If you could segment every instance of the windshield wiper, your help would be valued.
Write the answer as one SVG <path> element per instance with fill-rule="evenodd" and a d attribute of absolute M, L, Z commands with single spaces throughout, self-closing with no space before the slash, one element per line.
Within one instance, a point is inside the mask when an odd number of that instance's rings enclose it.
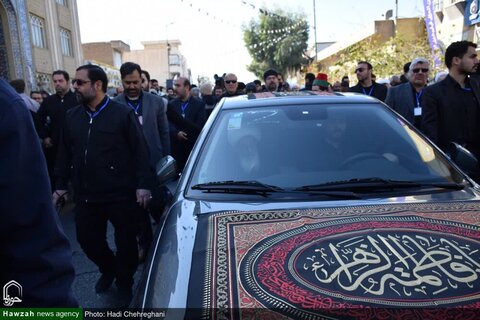
<path fill-rule="evenodd" d="M 191 187 L 191 189 L 198 190 L 204 190 L 208 192 L 216 192 L 235 193 L 258 194 L 262 194 L 285 191 L 285 190 L 277 186 L 269 185 L 255 180 L 251 181 L 239 181 L 230 180 L 226 181 L 220 181 L 204 183 L 195 185 Z"/>
<path fill-rule="evenodd" d="M 389 190 L 411 188 L 422 188 L 429 187 L 446 189 L 457 190 L 462 190 L 466 186 L 463 184 L 447 182 L 431 182 L 409 181 L 386 179 L 375 177 L 370 178 L 356 178 L 348 180 L 333 181 L 321 184 L 311 185 L 307 185 L 294 189 L 297 191 L 322 191 L 343 190 L 368 191 Z"/>
<path fill-rule="evenodd" d="M 316 191 L 310 192 L 310 190 L 300 190 L 284 189 L 277 186 L 270 185 L 257 181 L 236 181 L 230 180 L 228 181 L 223 181 L 211 182 L 195 185 L 190 189 L 199 190 L 203 190 L 207 192 L 219 193 L 217 192 L 226 193 L 257 194 L 261 194 L 265 195 L 269 193 L 290 193 L 294 194 L 303 193 L 309 193 L 313 196 L 324 196 L 333 198 L 348 199 L 360 199 L 361 197 L 350 191 L 326 191 L 322 192 Z"/>

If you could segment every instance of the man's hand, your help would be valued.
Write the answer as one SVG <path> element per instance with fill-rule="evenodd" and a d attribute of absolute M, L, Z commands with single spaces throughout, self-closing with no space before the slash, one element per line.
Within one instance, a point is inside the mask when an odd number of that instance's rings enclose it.
<path fill-rule="evenodd" d="M 137 204 L 138 202 L 140 206 L 146 209 L 148 204 L 152 197 L 151 194 L 150 190 L 142 189 L 138 189 L 136 190 Z"/>
<path fill-rule="evenodd" d="M 49 148 L 53 147 L 53 142 L 51 138 L 49 137 L 45 137 L 47 138 L 43 139 L 43 144 L 45 148 Z"/>
<path fill-rule="evenodd" d="M 56 207 L 58 203 L 59 199 L 60 199 L 63 197 L 66 202 L 68 198 L 68 190 L 55 190 L 52 196 L 52 201 L 54 206 Z"/>
<path fill-rule="evenodd" d="M 177 134 L 177 139 L 180 141 L 186 141 L 188 140 L 187 135 L 188 134 L 182 131 L 179 131 Z"/>

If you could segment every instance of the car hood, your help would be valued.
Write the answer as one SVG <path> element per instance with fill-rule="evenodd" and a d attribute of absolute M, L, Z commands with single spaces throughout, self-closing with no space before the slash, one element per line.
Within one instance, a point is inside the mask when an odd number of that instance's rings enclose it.
<path fill-rule="evenodd" d="M 180 199 L 172 206 L 167 219 L 158 234 L 154 253 L 143 278 L 133 306 L 144 308 L 179 308 L 174 312 L 193 312 L 192 318 L 204 316 L 211 310 L 229 310 L 241 319 L 247 311 L 266 307 L 291 318 L 319 319 L 326 316 L 334 318 L 377 317 L 371 312 L 389 312 L 392 317 L 403 317 L 412 307 L 427 312 L 425 308 L 439 307 L 435 316 L 443 317 L 448 307 L 464 307 L 468 311 L 480 307 L 480 201 L 474 193 L 451 192 L 446 198 L 430 197 L 375 199 L 367 201 L 339 201 L 296 203 L 247 203 L 237 204 Z"/>

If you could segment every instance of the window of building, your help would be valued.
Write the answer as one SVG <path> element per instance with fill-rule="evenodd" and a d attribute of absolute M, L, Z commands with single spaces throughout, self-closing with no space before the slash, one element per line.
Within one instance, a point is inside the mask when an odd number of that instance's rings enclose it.
<path fill-rule="evenodd" d="M 46 48 L 45 31 L 45 23 L 44 19 L 34 15 L 30 15 L 30 19 L 32 38 L 33 45 L 36 47 L 42 48 Z"/>
<path fill-rule="evenodd" d="M 60 37 L 61 47 L 63 55 L 68 56 L 72 56 L 71 34 L 68 30 L 61 28 L 60 28 Z"/>
<path fill-rule="evenodd" d="M 56 0 L 56 1 L 59 5 L 66 6 L 67 6 L 67 0 Z"/>

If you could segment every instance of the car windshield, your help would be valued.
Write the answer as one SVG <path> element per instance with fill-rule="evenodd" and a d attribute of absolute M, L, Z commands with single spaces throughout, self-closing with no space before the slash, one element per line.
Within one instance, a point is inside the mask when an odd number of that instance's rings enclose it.
<path fill-rule="evenodd" d="M 372 103 L 368 104 L 322 104 L 277 106 L 222 110 L 203 147 L 190 182 L 191 187 L 214 183 L 217 190 L 222 183 L 253 181 L 285 190 L 292 190 L 308 186 L 318 186 L 324 184 L 337 184 L 343 181 L 393 181 L 425 183 L 459 183 L 464 179 L 444 158 L 411 127 L 382 105 Z"/>

